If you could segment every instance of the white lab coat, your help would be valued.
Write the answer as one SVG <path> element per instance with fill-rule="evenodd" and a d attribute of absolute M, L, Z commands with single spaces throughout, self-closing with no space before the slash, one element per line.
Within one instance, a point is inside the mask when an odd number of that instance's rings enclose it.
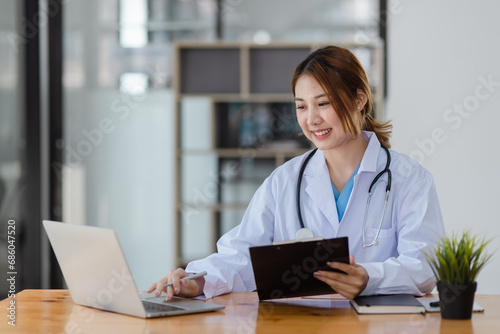
<path fill-rule="evenodd" d="M 379 245 L 362 248 L 362 227 L 370 183 L 386 164 L 386 154 L 373 132 L 363 132 L 369 142 L 354 181 L 353 189 L 343 218 L 339 224 L 330 178 L 323 152 L 318 150 L 309 162 L 304 172 L 301 189 L 301 207 L 304 224 L 317 236 L 328 238 L 347 236 L 349 240 L 349 252 L 355 256 L 355 261 L 368 271 L 369 281 L 362 295 L 401 293 L 422 295 L 431 291 L 435 284 L 435 279 L 422 251 L 434 244 L 439 237 L 445 233 L 436 191 L 432 176 L 425 168 L 407 156 L 391 150 L 392 186 L 382 227 L 378 239 Z M 254 195 L 240 224 L 220 238 L 217 244 L 218 252 L 200 260 L 189 263 L 186 269 L 189 273 L 206 270 L 204 293 L 206 298 L 234 291 L 251 291 L 256 288 L 249 253 L 249 246 L 270 245 L 273 241 L 292 240 L 300 227 L 296 211 L 296 190 L 297 176 L 307 153 L 289 161 L 275 170 L 263 183 Z M 376 234 L 384 205 L 387 174 L 384 174 L 372 191 L 372 197 L 367 220 L 366 242 L 370 243 Z"/>

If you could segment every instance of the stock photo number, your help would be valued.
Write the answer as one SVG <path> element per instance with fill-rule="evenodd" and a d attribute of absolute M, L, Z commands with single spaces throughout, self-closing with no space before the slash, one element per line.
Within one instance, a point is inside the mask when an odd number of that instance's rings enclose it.
<path fill-rule="evenodd" d="M 14 220 L 9 220 L 7 227 L 7 240 L 8 244 L 7 248 L 8 252 L 7 259 L 8 267 L 7 276 L 7 280 L 9 287 L 8 293 L 8 297 L 10 301 L 7 308 L 7 312 L 8 324 L 15 327 L 16 317 L 16 303 L 15 299 L 16 287 L 16 277 L 17 273 L 16 268 L 16 247 L 15 240 L 16 231 L 15 227 L 16 223 Z"/>

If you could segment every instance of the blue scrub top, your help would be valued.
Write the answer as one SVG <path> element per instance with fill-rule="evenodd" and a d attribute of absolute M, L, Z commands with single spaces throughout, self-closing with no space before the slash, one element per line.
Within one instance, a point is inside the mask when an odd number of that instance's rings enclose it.
<path fill-rule="evenodd" d="M 335 187 L 332 181 L 332 187 L 337 208 L 338 219 L 339 223 L 340 223 L 344 215 L 354 184 L 354 179 L 355 175 L 357 175 L 360 165 L 358 166 L 351 176 L 350 178 L 344 187 L 340 194 Z"/>

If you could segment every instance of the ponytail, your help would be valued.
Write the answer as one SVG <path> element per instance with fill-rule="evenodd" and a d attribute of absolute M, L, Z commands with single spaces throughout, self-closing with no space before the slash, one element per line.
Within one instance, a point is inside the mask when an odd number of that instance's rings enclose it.
<path fill-rule="evenodd" d="M 370 131 L 374 132 L 378 139 L 381 144 L 389 148 L 391 147 L 389 139 L 391 135 L 392 131 L 392 125 L 390 121 L 382 122 L 375 119 L 369 114 L 364 117 L 363 131 Z"/>

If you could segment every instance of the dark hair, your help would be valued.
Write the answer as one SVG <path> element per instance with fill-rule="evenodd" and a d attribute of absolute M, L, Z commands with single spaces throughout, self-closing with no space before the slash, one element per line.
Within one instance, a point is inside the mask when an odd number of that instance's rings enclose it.
<path fill-rule="evenodd" d="M 371 89 L 365 72 L 360 62 L 352 52 L 344 48 L 333 46 L 326 46 L 313 52 L 297 66 L 294 72 L 291 84 L 292 92 L 295 97 L 295 90 L 296 84 L 299 78 L 304 75 L 310 75 L 316 79 L 322 87 L 329 99 L 341 122 L 345 132 L 351 136 L 356 137 L 360 134 L 362 130 L 373 131 L 376 135 L 381 144 L 390 147 L 389 138 L 392 131 L 392 126 L 389 121 L 383 122 L 374 119 L 372 115 L 373 101 Z M 361 115 L 359 122 L 355 122 L 351 114 L 353 110 L 357 110 L 356 103 L 359 88 L 368 97 L 364 108 L 359 111 Z"/>

